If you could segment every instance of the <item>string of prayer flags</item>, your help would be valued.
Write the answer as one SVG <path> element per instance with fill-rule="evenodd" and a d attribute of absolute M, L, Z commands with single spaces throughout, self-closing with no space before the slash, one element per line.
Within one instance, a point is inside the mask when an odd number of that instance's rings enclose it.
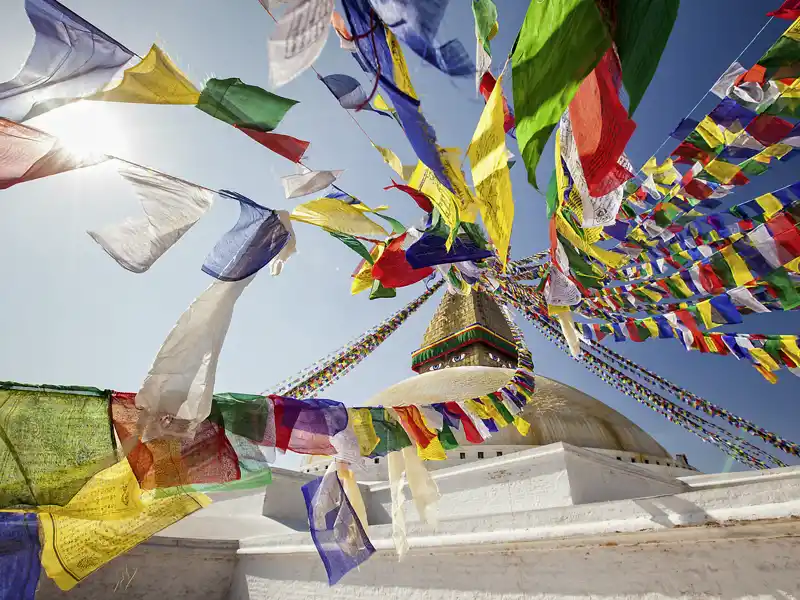
<path fill-rule="evenodd" d="M 127 219 L 122 223 L 87 232 L 121 267 L 136 273 L 145 272 L 191 228 L 212 207 L 213 193 L 206 189 L 173 177 L 135 165 L 120 162 L 117 166 L 119 174 L 132 186 L 141 204 L 144 217 Z"/>
<path fill-rule="evenodd" d="M 215 281 L 183 313 L 160 348 L 136 397 L 136 406 L 142 410 L 139 424 L 142 442 L 166 437 L 191 438 L 197 428 L 210 414 L 218 360 L 232 317 L 236 301 L 254 276 L 233 282 Z"/>
<path fill-rule="evenodd" d="M 39 524 L 37 515 L 33 513 L 0 513 L 0 600 L 34 600 L 41 569 L 40 559 Z"/>
<path fill-rule="evenodd" d="M 260 144 L 289 160 L 296 163 L 301 162 L 311 142 L 298 139 L 291 136 L 269 132 L 264 132 L 244 127 L 237 126 L 235 127 Z"/>
<path fill-rule="evenodd" d="M 218 119 L 238 128 L 266 132 L 274 130 L 288 111 L 297 101 L 274 94 L 256 86 L 246 84 L 237 78 L 221 79 L 212 78 L 206 82 L 197 104 L 197 108 Z"/>
<path fill-rule="evenodd" d="M 502 95 L 502 75 L 488 98 L 467 151 L 472 169 L 472 176 L 483 221 L 496 249 L 499 260 L 504 266 L 507 262 L 514 215 L 514 205 L 509 170 L 507 164 L 507 149 L 505 143 L 505 122 L 507 106 Z"/>
<path fill-rule="evenodd" d="M 531 2 L 512 54 L 512 78 L 519 145 L 528 173 L 528 181 L 537 188 L 536 169 L 547 140 L 574 96 L 581 82 L 595 67 L 611 44 L 610 36 L 595 0 L 567 0 L 560 2 Z"/>
<path fill-rule="evenodd" d="M 0 388 L 0 429 L 3 433 L 3 442 L 0 446 L 0 508 L 20 506 L 65 505 L 95 474 L 117 462 L 115 443 L 108 424 L 108 394 L 93 388 L 82 388 L 27 386 L 4 382 Z"/>
<path fill-rule="evenodd" d="M 285 451 L 289 450 L 295 453 L 326 456 L 336 456 L 342 449 L 342 444 L 338 443 L 342 438 L 348 424 L 347 408 L 340 402 L 323 399 L 298 399 L 272 395 L 270 399 L 274 405 L 276 436 L 276 448 Z"/>
<path fill-rule="evenodd" d="M 343 487 L 336 470 L 335 460 L 323 476 L 306 483 L 301 488 L 306 505 L 311 535 L 316 548 L 325 567 L 330 585 L 334 585 L 347 573 L 367 560 L 375 551 Z"/>
<path fill-rule="evenodd" d="M 120 472 L 117 468 L 108 469 L 92 479 L 73 499 L 66 508 L 75 507 L 73 511 L 39 513 L 42 541 L 41 563 L 47 574 L 61 590 L 68 591 L 92 573 L 115 558 L 148 539 L 161 530 L 211 503 L 204 494 L 182 492 L 181 488 L 170 494 L 142 493 L 126 461 L 122 461 L 117 467 L 126 469 Z M 130 500 L 122 513 L 119 509 L 120 495 L 123 499 L 133 495 L 135 511 L 131 511 Z M 116 513 L 113 518 L 97 519 L 98 515 L 109 515 Z M 86 517 L 72 515 L 80 510 Z"/>
<path fill-rule="evenodd" d="M 113 78 L 119 70 L 135 56 L 133 52 L 55 0 L 26 0 L 25 9 L 35 33 L 34 45 L 23 67 L 13 79 L 0 84 L 0 116 L 16 121 L 24 121 L 67 103 L 87 96 L 104 88 Z"/>
<path fill-rule="evenodd" d="M 387 26 L 396 37 L 424 60 L 443 72 L 452 76 L 471 76 L 475 71 L 475 67 L 460 41 L 454 39 L 440 45 L 435 38 L 450 0 L 370 0 L 370 4 L 380 20 Z"/>
<path fill-rule="evenodd" d="M 334 0 L 299 0 L 291 5 L 277 20 L 277 25 L 267 44 L 270 67 L 270 82 L 273 87 L 279 87 L 291 81 L 307 69 L 311 67 L 321 53 L 327 40 L 331 20 L 334 8 Z"/>
<path fill-rule="evenodd" d="M 349 235 L 370 237 L 382 239 L 388 234 L 382 227 L 367 217 L 366 213 L 372 211 L 363 204 L 351 204 L 340 199 L 328 197 L 323 197 L 303 203 L 295 207 L 291 214 L 291 219 L 320 227 L 327 230 Z"/>
<path fill-rule="evenodd" d="M 142 489 L 147 490 L 202 484 L 219 484 L 239 480 L 241 476 L 237 454 L 226 436 L 225 426 L 218 408 L 213 407 L 210 416 L 198 426 L 194 438 L 180 439 L 159 439 L 143 443 L 138 439 L 137 428 L 141 410 L 135 407 L 135 394 L 114 392 L 111 401 L 111 412 L 114 430 L 126 452 L 127 461 Z"/>
<path fill-rule="evenodd" d="M 622 79 L 629 98 L 628 114 L 632 116 L 639 104 L 655 73 L 677 17 L 680 0 L 668 0 L 657 2 L 641 2 L 637 0 L 617 0 L 614 9 L 614 41 L 622 67 Z"/>
<path fill-rule="evenodd" d="M 58 139 L 47 134 L 12 121 L 0 118 L 0 189 L 6 189 L 17 184 L 72 170 L 95 165 L 105 161 L 108 157 L 98 153 L 77 153 L 62 145 Z"/>
<path fill-rule="evenodd" d="M 290 199 L 304 196 L 321 191 L 330 186 L 343 172 L 343 170 L 324 170 L 320 171 L 310 170 L 302 166 L 303 172 L 298 174 L 285 176 L 281 178 L 281 182 L 284 188 L 286 198 Z"/>
<path fill-rule="evenodd" d="M 293 235 L 292 230 L 285 227 L 277 211 L 266 208 L 235 192 L 223 190 L 219 194 L 239 202 L 240 214 L 236 225 L 221 238 L 206 259 L 202 267 L 202 271 L 222 281 L 240 281 L 256 273 L 278 256 Z"/>
<path fill-rule="evenodd" d="M 492 59 L 490 42 L 498 31 L 499 27 L 497 19 L 497 9 L 493 0 L 472 0 L 472 9 L 475 22 L 475 28 L 477 44 L 476 55 L 476 85 L 483 94 L 482 86 L 483 78 L 490 68 Z M 488 95 L 484 94 L 486 100 Z"/>
<path fill-rule="evenodd" d="M 433 269 L 429 267 L 415 268 L 408 262 L 404 245 L 408 237 L 407 232 L 390 241 L 381 255 L 372 266 L 372 277 L 388 288 L 399 288 L 414 284 L 428 277 L 433 273 Z"/>
<path fill-rule="evenodd" d="M 781 6 L 775 10 L 767 13 L 768 16 L 794 21 L 798 18 L 800 18 L 800 0 L 784 0 Z"/>
<path fill-rule="evenodd" d="M 134 103 L 180 105 L 196 105 L 200 98 L 200 92 L 161 49 L 154 44 L 144 58 L 139 63 L 124 71 L 122 82 L 112 88 L 89 96 L 87 100 Z"/>
<path fill-rule="evenodd" d="M 358 81 L 350 76 L 342 74 L 333 74 L 319 78 L 339 102 L 343 108 L 353 110 L 366 110 L 392 118 L 390 113 L 374 108 L 370 103 L 367 95 Z"/>
<path fill-rule="evenodd" d="M 420 161 L 430 168 L 439 180 L 450 189 L 453 189 L 447 177 L 436 140 L 436 132 L 422 114 L 420 102 L 417 98 L 412 86 L 401 47 L 389 29 L 385 28 L 383 23 L 375 23 L 375 16 L 367 0 L 343 0 L 342 4 L 356 44 L 357 52 L 353 54 L 363 70 L 376 78 L 388 97 L 406 136 Z"/>

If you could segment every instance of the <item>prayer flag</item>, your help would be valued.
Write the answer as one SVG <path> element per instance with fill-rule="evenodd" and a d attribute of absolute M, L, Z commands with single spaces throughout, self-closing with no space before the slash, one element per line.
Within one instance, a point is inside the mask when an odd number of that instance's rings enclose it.
<path fill-rule="evenodd" d="M 459 202 L 453 193 L 440 179 L 436 177 L 435 173 L 421 161 L 409 179 L 409 186 L 418 190 L 424 194 L 438 211 L 442 220 L 451 230 L 446 245 L 446 250 L 450 248 L 457 234 L 460 221 Z"/>
<path fill-rule="evenodd" d="M 622 78 L 630 100 L 628 112 L 632 117 L 655 73 L 677 17 L 680 0 L 662 0 L 658 2 L 643 2 L 639 0 L 618 0 L 614 10 L 614 42 L 619 55 L 622 68 Z"/>
<path fill-rule="evenodd" d="M 0 513 L 0 600 L 34 600 L 41 569 L 40 558 L 39 523 L 36 513 Z"/>
<path fill-rule="evenodd" d="M 147 270 L 193 226 L 211 207 L 213 200 L 212 192 L 187 182 L 146 168 L 119 162 L 118 173 L 133 186 L 145 216 L 138 219 L 126 219 L 123 223 L 87 232 L 121 267 L 136 273 L 141 273 Z"/>
<path fill-rule="evenodd" d="M 475 71 L 475 67 L 460 41 L 454 39 L 440 45 L 435 39 L 436 34 L 443 19 L 449 0 L 370 0 L 370 4 L 380 19 L 392 32 L 395 36 L 423 59 L 450 76 L 471 76 Z"/>
<path fill-rule="evenodd" d="M 551 133 L 575 94 L 581 82 L 594 68 L 611 44 L 610 37 L 595 0 L 564 0 L 557 2 L 531 2 L 512 54 L 514 102 L 517 126 L 517 136 L 530 183 L 536 187 L 536 168 L 545 145 Z"/>
<path fill-rule="evenodd" d="M 505 117 L 501 76 L 489 98 L 480 118 L 467 152 L 472 169 L 472 175 L 484 224 L 495 246 L 499 260 L 505 266 L 507 261 L 514 216 L 514 205 L 510 178 L 507 162 L 504 122 Z"/>
<path fill-rule="evenodd" d="M 55 138 L 45 133 L 5 119 L 0 118 L 0 189 L 6 189 L 16 184 L 100 163 L 108 159 L 106 155 L 77 153 L 64 146 Z"/>
<path fill-rule="evenodd" d="M 384 456 L 388 454 L 402 449 L 411 445 L 411 441 L 402 426 L 390 417 L 386 410 L 382 407 L 368 408 L 371 414 L 373 427 L 379 440 L 378 444 L 371 454 L 371 456 Z"/>
<path fill-rule="evenodd" d="M 257 142 L 276 153 L 293 162 L 299 163 L 310 145 L 310 142 L 302 140 L 286 135 L 268 132 L 264 132 L 244 127 L 237 126 L 235 127 Z"/>
<path fill-rule="evenodd" d="M 388 234 L 382 227 L 367 217 L 365 213 L 370 211 L 362 204 L 351 204 L 335 198 L 323 197 L 303 203 L 295 207 L 291 214 L 291 219 L 349 235 L 383 238 Z"/>
<path fill-rule="evenodd" d="M 436 433 L 428 429 L 418 408 L 412 404 L 408 406 L 396 406 L 391 409 L 398 416 L 403 428 L 416 445 L 422 448 L 427 448 L 432 440 L 436 438 Z"/>
<path fill-rule="evenodd" d="M 66 103 L 89 95 L 100 90 L 110 82 L 120 68 L 133 58 L 134 53 L 64 6 L 56 0 L 26 0 L 25 9 L 35 32 L 34 45 L 21 71 L 11 80 L 0 84 L 0 116 L 16 121 L 24 121 Z"/>
<path fill-rule="evenodd" d="M 498 83 L 490 71 L 486 71 L 482 76 L 480 82 L 479 91 L 483 96 L 485 101 L 488 103 L 490 97 L 495 88 Z M 506 99 L 501 90 L 502 103 L 504 118 L 504 129 L 506 133 L 512 132 L 515 125 L 514 113 L 510 110 Z"/>
<path fill-rule="evenodd" d="M 334 455 L 338 452 L 334 440 L 335 436 L 344 431 L 348 424 L 348 415 L 346 407 L 340 402 L 323 399 L 297 399 L 272 395 L 270 399 L 274 403 L 276 434 L 276 447 L 284 451 L 289 450 L 301 454 Z"/>
<path fill-rule="evenodd" d="M 284 188 L 286 198 L 290 199 L 304 196 L 321 191 L 333 184 L 344 171 L 342 170 L 325 170 L 319 171 L 304 169 L 303 173 L 281 177 L 281 182 Z"/>
<path fill-rule="evenodd" d="M 371 455 L 378 445 L 380 441 L 373 423 L 372 413 L 370 408 L 348 408 L 349 422 L 358 440 L 360 452 L 362 456 L 366 457 Z"/>
<path fill-rule="evenodd" d="M 164 52 L 154 44 L 148 53 L 139 63 L 125 71 L 121 82 L 111 89 L 89 96 L 86 100 L 135 103 L 179 105 L 196 105 L 200 98 L 200 93 Z"/>
<path fill-rule="evenodd" d="M 445 250 L 446 239 L 435 234 L 426 232 L 406 250 L 406 259 L 411 266 L 416 269 L 444 264 L 457 263 L 464 261 L 480 261 L 492 256 L 492 252 L 476 245 L 470 240 L 457 237 L 449 251 Z"/>
<path fill-rule="evenodd" d="M 472 8 L 475 24 L 476 39 L 477 43 L 476 54 L 476 82 L 480 89 L 483 75 L 489 71 L 492 59 L 490 41 L 498 31 L 497 14 L 497 9 L 493 0 L 472 0 Z"/>
<path fill-rule="evenodd" d="M 275 129 L 287 112 L 297 101 L 279 96 L 257 87 L 246 84 L 236 77 L 222 80 L 212 78 L 206 82 L 196 107 L 206 113 L 229 124 L 242 128 L 265 132 Z"/>
<path fill-rule="evenodd" d="M 390 113 L 375 109 L 370 104 L 367 95 L 358 81 L 350 76 L 342 74 L 329 75 L 319 78 L 339 102 L 343 108 L 353 110 L 365 110 L 377 113 L 388 117 L 393 118 Z"/>
<path fill-rule="evenodd" d="M 236 301 L 254 277 L 250 277 L 234 282 L 215 281 L 198 297 L 181 316 L 161 346 L 136 397 L 136 407 L 143 409 L 140 419 L 141 437 L 143 442 L 164 437 L 191 438 L 197 428 L 210 414 L 218 360 L 232 317 Z"/>
<path fill-rule="evenodd" d="M 393 189 L 397 189 L 404 192 L 409 195 L 422 210 L 429 213 L 433 211 L 434 206 L 429 197 L 425 194 L 407 185 L 397 184 L 392 178 L 392 185 L 384 188 L 384 190 Z"/>
<path fill-rule="evenodd" d="M 776 17 L 782 19 L 792 20 L 793 21 L 800 17 L 800 0 L 784 0 L 784 1 L 780 8 L 767 13 L 767 16 Z"/>
<path fill-rule="evenodd" d="M 0 430 L 3 434 L 0 446 L 0 509 L 18 506 L 66 505 L 90 478 L 117 461 L 114 440 L 109 431 L 108 394 L 92 388 L 67 388 L 51 389 L 44 387 L 5 383 L 0 386 Z"/>
<path fill-rule="evenodd" d="M 372 268 L 372 277 L 388 288 L 399 288 L 414 284 L 428 277 L 433 273 L 433 269 L 429 267 L 415 268 L 406 260 L 406 251 L 403 246 L 408 234 L 404 234 L 390 241 L 383 253 L 375 262 Z"/>
<path fill-rule="evenodd" d="M 327 39 L 334 8 L 334 0 L 298 0 L 288 7 L 280 17 L 267 45 L 269 57 L 270 80 L 273 87 L 279 87 L 289 82 L 313 65 L 321 53 Z"/>

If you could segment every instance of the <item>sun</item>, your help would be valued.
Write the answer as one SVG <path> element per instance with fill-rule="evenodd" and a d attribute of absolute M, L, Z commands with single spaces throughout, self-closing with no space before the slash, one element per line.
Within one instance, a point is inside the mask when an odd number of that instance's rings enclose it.
<path fill-rule="evenodd" d="M 105 103 L 97 101 L 79 101 L 46 113 L 32 122 L 33 126 L 59 139 L 62 145 L 79 155 L 88 155 L 102 153 L 113 155 L 126 155 L 128 150 L 127 137 L 119 119 Z"/>

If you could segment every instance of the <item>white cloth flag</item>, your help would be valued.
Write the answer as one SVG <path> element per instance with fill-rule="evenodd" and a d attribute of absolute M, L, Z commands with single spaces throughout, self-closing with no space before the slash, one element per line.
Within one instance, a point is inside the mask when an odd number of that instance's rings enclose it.
<path fill-rule="evenodd" d="M 195 429 L 210 413 L 218 360 L 232 317 L 235 304 L 242 292 L 256 275 L 252 275 L 242 280 L 233 282 L 216 281 L 199 296 L 180 317 L 161 347 L 136 397 L 136 406 L 144 410 L 138 423 L 143 441 L 165 437 L 193 437 Z"/>
<path fill-rule="evenodd" d="M 270 64 L 270 74 L 271 84 L 276 88 L 289 82 L 311 66 L 320 55 L 327 39 L 335 0 L 298 0 L 292 4 L 278 20 L 276 29 L 268 42 L 268 52 Z"/>
<path fill-rule="evenodd" d="M 275 276 L 280 275 L 285 264 L 292 255 L 296 254 L 296 237 L 293 228 L 289 212 L 284 210 L 278 210 L 276 212 L 281 223 L 290 235 L 288 240 L 280 252 L 269 262 L 270 275 Z"/>
<path fill-rule="evenodd" d="M 476 53 L 476 90 L 480 95 L 480 85 L 484 74 L 490 70 L 492 61 L 491 54 L 487 53 L 483 45 L 477 23 L 475 29 L 477 42 Z"/>
<path fill-rule="evenodd" d="M 284 188 L 286 198 L 289 199 L 305 196 L 323 190 L 336 181 L 344 170 L 326 171 L 312 171 L 310 170 L 304 173 L 282 177 L 281 181 Z"/>
<path fill-rule="evenodd" d="M 746 307 L 758 313 L 767 313 L 771 311 L 758 300 L 754 296 L 749 289 L 741 286 L 730 290 L 727 293 L 733 300 L 736 305 Z"/>
<path fill-rule="evenodd" d="M 590 195 L 573 134 L 568 109 L 562 116 L 560 123 L 559 132 L 561 139 L 561 152 L 582 202 L 582 227 L 603 227 L 613 225 L 623 200 L 624 183 L 604 196 L 596 197 Z M 622 154 L 617 162 L 629 171 L 633 171 L 632 166 L 626 155 Z"/>
<path fill-rule="evenodd" d="M 138 273 L 144 272 L 188 231 L 209 209 L 213 201 L 213 194 L 209 191 L 186 182 L 137 166 L 123 164 L 118 167 L 119 173 L 133 186 L 140 201 L 146 217 L 137 219 L 126 219 L 124 223 L 86 232 L 120 265 L 127 270 Z"/>
<path fill-rule="evenodd" d="M 580 340 L 578 336 L 573 318 L 571 312 L 558 314 L 555 317 L 559 324 L 566 341 L 571 354 L 575 358 L 580 358 Z"/>
<path fill-rule="evenodd" d="M 719 98 L 726 98 L 732 89 L 733 89 L 735 81 L 747 71 L 739 62 L 733 62 L 718 80 L 711 89 L 711 92 Z"/>
<path fill-rule="evenodd" d="M 580 302 L 581 294 L 575 283 L 569 279 L 565 273 L 569 268 L 568 258 L 564 249 L 560 241 L 558 241 L 556 251 L 556 264 L 551 266 L 547 283 L 545 285 L 545 298 L 548 304 L 556 306 L 571 306 Z"/>

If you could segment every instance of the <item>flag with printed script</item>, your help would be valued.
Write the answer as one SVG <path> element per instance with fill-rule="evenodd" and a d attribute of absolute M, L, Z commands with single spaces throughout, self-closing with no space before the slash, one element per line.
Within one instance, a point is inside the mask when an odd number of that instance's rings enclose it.
<path fill-rule="evenodd" d="M 34 600 L 41 569 L 40 558 L 39 523 L 36 513 L 0 513 L 0 600 Z"/>
<path fill-rule="evenodd" d="M 307 510 L 311 536 L 326 570 L 330 586 L 334 585 L 346 574 L 367 560 L 375 551 L 344 490 L 334 465 L 324 475 L 309 482 L 301 487 Z"/>
<path fill-rule="evenodd" d="M 146 271 L 194 225 L 211 207 L 214 193 L 190 183 L 138 166 L 120 163 L 118 169 L 121 176 L 133 186 L 145 216 L 141 218 L 129 218 L 120 224 L 89 231 L 89 235 L 122 267 L 132 272 L 139 273 Z"/>
<path fill-rule="evenodd" d="M 221 238 L 207 257 L 202 267 L 204 272 L 222 281 L 239 281 L 254 274 L 273 260 L 288 242 L 292 234 L 285 228 L 276 211 L 259 205 L 243 195 L 223 189 L 220 193 L 223 197 L 238 201 L 240 208 L 240 214 L 236 225 Z"/>
<path fill-rule="evenodd" d="M 256 86 L 246 84 L 236 77 L 222 80 L 212 78 L 205 84 L 196 107 L 204 112 L 233 126 L 265 132 L 275 129 L 287 112 L 297 101 L 279 96 Z"/>
<path fill-rule="evenodd" d="M 133 58 L 134 53 L 55 0 L 25 0 L 25 9 L 35 32 L 34 45 L 20 72 L 12 79 L 0 85 L 0 116 L 16 121 L 23 121 L 74 100 L 87 96 L 104 88 L 113 78 L 120 68 Z"/>
<path fill-rule="evenodd" d="M 351 235 L 363 236 L 382 239 L 387 235 L 385 229 L 367 217 L 365 213 L 370 212 L 369 208 L 362 204 L 351 204 L 336 198 L 323 197 L 300 204 L 293 211 L 291 215 L 292 219 L 329 230 Z"/>
<path fill-rule="evenodd" d="M 76 153 L 61 144 L 58 139 L 47 134 L 12 121 L 0 118 L 0 190 L 8 188 L 16 184 L 76 169 L 94 165 L 107 160 L 107 156 L 98 153 L 94 154 Z"/>
<path fill-rule="evenodd" d="M 438 69 L 452 76 L 471 76 L 475 71 L 475 67 L 460 41 L 454 39 L 440 45 L 435 38 L 450 0 L 370 0 L 370 4 L 380 19 L 402 41 L 414 52 Z"/>
<path fill-rule="evenodd" d="M 340 402 L 323 399 L 298 399 L 272 395 L 270 399 L 274 405 L 276 440 L 276 448 L 285 451 L 289 450 L 301 454 L 324 455 L 333 455 L 337 454 L 336 437 L 346 429 L 348 422 L 347 408 Z"/>
<path fill-rule="evenodd" d="M 270 78 L 272 86 L 278 87 L 287 83 L 312 66 L 323 50 L 329 31 L 331 19 L 334 8 L 334 0 L 295 0 L 277 20 L 276 27 L 267 44 L 269 58 Z"/>
<path fill-rule="evenodd" d="M 595 0 L 564 0 L 557 2 L 531 2 L 512 54 L 513 95 L 519 145 L 531 185 L 537 186 L 536 171 L 543 149 L 556 125 L 575 94 L 581 82 L 594 68 L 611 44 L 611 39 Z"/>
<path fill-rule="evenodd" d="M 121 82 L 113 88 L 90 96 L 87 100 L 134 103 L 180 105 L 196 105 L 200 97 L 200 92 L 157 45 L 153 45 L 148 53 L 139 63 L 125 71 Z"/>

